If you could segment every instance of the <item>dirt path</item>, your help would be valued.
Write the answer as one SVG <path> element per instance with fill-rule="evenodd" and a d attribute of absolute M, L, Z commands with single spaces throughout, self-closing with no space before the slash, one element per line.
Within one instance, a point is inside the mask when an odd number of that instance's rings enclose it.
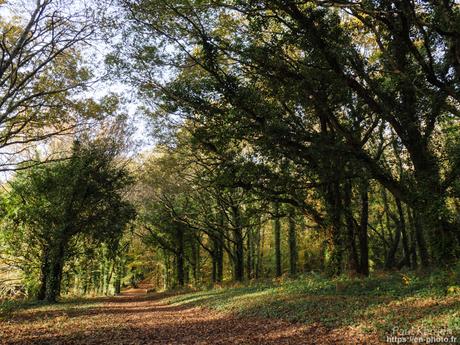
<path fill-rule="evenodd" d="M 46 308 L 34 308 L 22 311 L 8 321 L 0 321 L 0 344 L 137 344 L 282 344 L 339 344 L 347 343 L 339 332 L 330 332 L 320 327 L 292 324 L 277 320 L 255 319 L 241 319 L 199 308 L 166 305 L 163 300 L 164 296 L 157 294 L 150 296 L 145 295 L 143 290 L 130 290 L 122 296 L 98 300 L 91 300 L 86 305 L 80 303 L 70 307 Z M 355 338 L 351 343 L 364 343 Z"/>

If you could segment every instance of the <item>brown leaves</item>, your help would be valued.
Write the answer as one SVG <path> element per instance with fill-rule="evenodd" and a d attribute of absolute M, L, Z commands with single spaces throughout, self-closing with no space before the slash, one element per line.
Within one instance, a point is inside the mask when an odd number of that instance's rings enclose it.
<path fill-rule="evenodd" d="M 109 298 L 98 301 L 92 300 L 49 306 L 43 306 L 19 312 L 8 322 L 0 323 L 0 344 L 134 344 L 281 344 L 316 344 L 355 343 L 356 338 L 347 339 L 348 330 L 329 331 L 318 324 L 294 324 L 279 320 L 248 318 L 239 318 L 205 309 L 182 306 L 172 306 L 164 303 L 160 294 L 149 296 L 138 294 L 133 294 L 113 298 Z"/>

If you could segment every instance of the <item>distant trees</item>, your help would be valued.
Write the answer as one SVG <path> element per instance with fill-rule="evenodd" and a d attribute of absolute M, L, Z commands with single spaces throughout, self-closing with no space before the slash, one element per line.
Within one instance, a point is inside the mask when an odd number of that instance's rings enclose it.
<path fill-rule="evenodd" d="M 242 281 L 247 277 L 254 277 L 257 259 L 259 235 L 255 229 L 260 225 L 260 218 L 264 215 L 266 202 L 261 201 L 253 194 L 245 191 L 241 188 L 231 188 L 220 184 L 216 175 L 201 165 L 199 150 L 192 154 L 186 146 L 175 149 L 162 148 L 157 150 L 143 162 L 143 170 L 140 176 L 136 201 L 139 211 L 138 226 L 145 243 L 163 249 L 167 260 L 172 254 L 174 265 L 174 278 L 170 285 L 183 286 L 185 282 L 199 284 L 206 274 L 213 283 L 223 282 L 225 265 L 229 264 L 232 277 L 235 281 Z M 202 271 L 206 256 L 211 260 L 208 273 Z M 187 275 L 194 278 L 186 279 Z"/>
<path fill-rule="evenodd" d="M 28 241 L 38 257 L 34 258 L 40 263 L 40 284 L 37 297 L 52 302 L 59 298 L 64 264 L 73 254 L 72 246 L 78 238 L 86 237 L 107 244 L 109 248 L 116 248 L 126 225 L 133 217 L 134 211 L 128 202 L 124 200 L 123 192 L 132 181 L 126 168 L 116 163 L 116 148 L 111 141 L 107 142 L 100 141 L 76 141 L 73 146 L 71 158 L 62 161 L 33 167 L 17 174 L 11 182 L 11 191 L 4 196 L 3 203 L 7 218 L 11 219 L 12 229 L 3 231 L 14 231 L 19 233 L 23 241 Z M 11 238 L 17 238 L 17 234 Z"/>

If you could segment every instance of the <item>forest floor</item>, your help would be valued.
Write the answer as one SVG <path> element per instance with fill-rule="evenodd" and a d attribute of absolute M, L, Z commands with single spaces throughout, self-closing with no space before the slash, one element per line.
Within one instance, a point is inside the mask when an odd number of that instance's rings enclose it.
<path fill-rule="evenodd" d="M 364 344 L 397 343 L 397 338 L 387 338 L 395 335 L 394 329 L 413 332 L 415 324 L 426 333 L 420 335 L 424 343 L 455 343 L 451 341 L 460 329 L 460 295 L 433 290 L 424 279 L 413 282 L 403 276 L 400 286 L 392 279 L 378 280 L 338 281 L 334 282 L 306 277 L 291 281 L 272 281 L 244 286 L 176 294 L 159 293 L 147 294 L 145 289 L 129 290 L 116 297 L 77 299 L 64 299 L 61 303 L 52 305 L 32 303 L 0 310 L 0 344 L 297 344 Z M 402 336 L 407 344 L 412 333 Z"/>
<path fill-rule="evenodd" d="M 0 344 L 134 344 L 282 344 L 335 344 L 342 343 L 343 335 L 336 332 L 332 332 L 318 325 L 302 325 L 274 319 L 250 318 L 240 318 L 224 313 L 198 307 L 176 306 L 166 303 L 167 295 L 161 294 L 148 295 L 132 291 L 117 297 L 71 301 L 53 305 L 37 305 L 26 308 L 0 323 Z"/>

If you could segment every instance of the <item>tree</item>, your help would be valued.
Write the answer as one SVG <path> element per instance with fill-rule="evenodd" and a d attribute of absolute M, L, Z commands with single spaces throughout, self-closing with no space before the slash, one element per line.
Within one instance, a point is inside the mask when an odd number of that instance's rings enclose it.
<path fill-rule="evenodd" d="M 80 51 L 88 42 L 94 32 L 94 19 L 88 10 L 79 10 L 77 5 L 71 1 L 36 0 L 21 10 L 18 17 L 14 9 L 18 4 L 14 1 L 7 1 L 3 4 L 0 27 L 0 170 L 15 170 L 17 164 L 25 160 L 35 161 L 34 157 L 27 157 L 28 150 L 32 150 L 37 143 L 42 143 L 52 137 L 67 135 L 74 132 L 76 128 L 81 127 L 83 121 L 95 115 L 94 108 L 98 106 L 96 102 L 83 94 L 92 80 L 91 70 L 85 65 Z"/>
<path fill-rule="evenodd" d="M 288 210 L 288 232 L 289 254 L 289 272 L 292 277 L 296 277 L 298 269 L 297 268 L 298 254 L 297 243 L 296 220 L 296 214 L 295 209 L 291 206 Z"/>
<path fill-rule="evenodd" d="M 421 3 L 406 1 L 349 2 L 319 1 L 300 2 L 270 1 L 254 2 L 212 1 L 122 1 L 131 24 L 126 35 L 146 38 L 145 32 L 152 33 L 152 39 L 132 40 L 136 54 L 130 55 L 137 63 L 119 65 L 131 70 L 143 96 L 162 95 L 164 102 L 156 112 L 158 116 L 170 116 L 176 123 L 179 116 L 198 139 L 211 150 L 225 154 L 231 148 L 239 150 L 237 158 L 258 156 L 257 165 L 265 159 L 274 162 L 281 158 L 288 160 L 303 173 L 325 198 L 328 227 L 331 233 L 331 246 L 335 272 L 339 274 L 345 245 L 342 222 L 345 213 L 342 197 L 344 183 L 358 172 L 364 170 L 369 178 L 375 179 L 398 199 L 424 215 L 420 223 L 429 237 L 430 257 L 438 264 L 446 264 L 458 256 L 459 233 L 447 204 L 447 193 L 459 172 L 459 163 L 455 155 L 446 156 L 446 127 L 454 127 L 458 116 L 458 44 L 458 12 L 453 1 Z M 391 145 L 395 141 L 399 147 L 397 154 L 407 157 L 404 178 L 398 177 L 395 164 L 387 165 L 383 153 L 393 154 Z M 155 67 L 166 65 L 177 75 L 166 83 L 155 77 Z M 364 227 L 359 235 L 363 252 L 366 244 Z M 159 43 L 171 46 L 166 53 L 155 48 Z M 345 171 L 342 177 L 330 172 Z M 367 225 L 363 216 L 362 225 Z"/>
<path fill-rule="evenodd" d="M 40 272 L 40 286 L 37 297 L 54 303 L 59 298 L 64 264 L 72 254 L 69 246 L 75 237 L 83 235 L 116 246 L 126 224 L 133 216 L 133 209 L 123 197 L 123 191 L 132 181 L 126 168 L 116 163 L 117 151 L 113 141 L 106 141 L 100 139 L 95 141 L 77 140 L 73 145 L 71 157 L 67 160 L 34 167 L 18 173 L 11 182 L 11 190 L 3 199 L 4 206 L 9 210 L 8 216 L 17 226 L 27 230 L 27 240 L 39 248 Z"/>
<path fill-rule="evenodd" d="M 274 203 L 273 208 L 274 217 L 273 221 L 274 243 L 275 269 L 275 273 L 276 277 L 280 277 L 282 274 L 282 268 L 281 237 L 281 225 L 280 208 L 278 203 Z"/>

